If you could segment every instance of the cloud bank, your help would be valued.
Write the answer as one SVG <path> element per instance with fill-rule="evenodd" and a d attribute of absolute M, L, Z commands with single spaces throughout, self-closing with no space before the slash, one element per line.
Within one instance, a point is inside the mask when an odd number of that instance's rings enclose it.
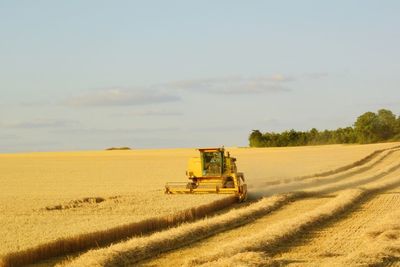
<path fill-rule="evenodd" d="M 189 92 L 211 94 L 250 94 L 273 93 L 277 93 L 290 91 L 290 89 L 284 84 L 295 80 L 293 77 L 276 74 L 278 75 L 252 77 L 234 76 L 202 79 L 186 80 L 164 83 L 130 89 L 126 88 L 110 88 L 93 91 L 73 97 L 64 101 L 68 106 L 77 107 L 87 107 L 128 106 L 133 106 L 176 102 L 181 100 L 180 94 Z M 165 115 L 168 113 L 156 112 L 153 113 L 149 112 L 146 114 L 138 114 L 151 116 L 160 115 Z M 170 114 L 174 116 L 179 114 Z"/>
<path fill-rule="evenodd" d="M 76 107 L 97 106 L 127 106 L 142 105 L 158 103 L 174 102 L 180 100 L 179 96 L 152 89 L 142 90 L 128 89 L 112 88 L 110 89 L 100 90 L 75 97 L 67 100 L 66 103 L 67 105 Z"/>
<path fill-rule="evenodd" d="M 166 88 L 177 89 L 187 91 L 192 91 L 200 93 L 229 94 L 252 94 L 267 93 L 286 92 L 291 90 L 282 84 L 295 80 L 293 77 L 285 76 L 278 74 L 279 75 L 267 76 L 249 77 L 235 76 L 216 78 L 189 80 L 185 80 L 168 83 L 162 85 Z"/>
<path fill-rule="evenodd" d="M 153 117 L 164 116 L 182 116 L 183 114 L 183 112 L 176 111 L 158 110 L 141 110 L 139 111 L 133 111 L 128 113 L 120 114 L 116 114 L 118 115 L 131 116 L 140 117 L 144 116 L 145 117 L 150 117 L 155 116 Z"/>
<path fill-rule="evenodd" d="M 75 126 L 79 124 L 77 121 L 67 120 L 61 120 L 41 119 L 36 119 L 28 121 L 10 122 L 4 122 L 0 123 L 0 128 L 9 129 L 30 129 L 49 128 L 61 128 Z"/>

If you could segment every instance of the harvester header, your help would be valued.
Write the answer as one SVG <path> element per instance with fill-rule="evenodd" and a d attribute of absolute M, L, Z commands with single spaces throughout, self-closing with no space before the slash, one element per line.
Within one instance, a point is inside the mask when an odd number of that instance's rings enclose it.
<path fill-rule="evenodd" d="M 197 150 L 201 153 L 199 157 L 194 157 L 189 159 L 186 175 L 190 182 L 186 183 L 182 182 L 171 182 L 166 184 L 165 188 L 165 192 L 169 194 L 204 194 L 208 193 L 227 194 L 233 194 L 237 195 L 240 201 L 244 201 L 247 196 L 247 186 L 244 182 L 244 174 L 240 172 L 237 172 L 236 158 L 230 156 L 229 152 L 225 153 L 225 149 L 223 148 L 201 148 Z"/>

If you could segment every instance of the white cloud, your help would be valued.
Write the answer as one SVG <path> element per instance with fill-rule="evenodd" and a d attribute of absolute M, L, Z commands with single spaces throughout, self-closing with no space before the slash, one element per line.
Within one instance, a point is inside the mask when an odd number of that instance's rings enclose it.
<path fill-rule="evenodd" d="M 290 89 L 283 84 L 293 81 L 293 77 L 280 74 L 275 75 L 250 77 L 234 76 L 192 80 L 185 80 L 158 84 L 137 88 L 130 88 L 132 89 L 117 87 L 97 90 L 73 97 L 65 101 L 66 105 L 77 107 L 104 106 L 133 106 L 181 101 L 180 93 L 185 92 L 209 93 L 218 94 L 249 94 L 272 93 L 277 93 L 290 91 Z M 170 114 L 167 112 L 139 112 L 136 116 L 145 116 L 180 115 L 176 113 Z"/>
<path fill-rule="evenodd" d="M 60 128 L 74 126 L 80 124 L 76 121 L 68 120 L 62 120 L 40 119 L 35 119 L 33 120 L 27 121 L 5 122 L 0 123 L 0 128 L 19 129 L 27 129 L 46 128 Z"/>
<path fill-rule="evenodd" d="M 127 116 L 168 116 L 182 116 L 183 114 L 183 112 L 176 111 L 158 110 L 139 110 L 137 111 L 133 111 L 122 114 L 117 114 L 119 117 L 120 115 Z"/>
<path fill-rule="evenodd" d="M 158 134 L 162 132 L 176 132 L 181 130 L 180 128 L 171 126 L 169 127 L 153 127 L 155 128 L 147 127 L 125 128 L 87 128 L 83 127 L 79 128 L 63 129 L 55 129 L 51 132 L 58 134 L 62 131 L 62 133 L 74 134 L 85 135 L 118 135 L 116 136 L 125 135 L 134 136 L 144 134 L 148 135 L 149 134 Z"/>
<path fill-rule="evenodd" d="M 188 91 L 204 92 L 220 94 L 230 93 L 231 94 L 248 94 L 269 93 L 273 93 L 290 91 L 290 89 L 282 84 L 288 82 L 295 80 L 291 77 L 278 74 L 277 75 L 252 77 L 233 76 L 227 77 L 192 80 L 186 80 L 173 82 L 165 84 L 164 87 L 169 88 L 173 88 Z"/>
<path fill-rule="evenodd" d="M 141 105 L 157 103 L 161 103 L 179 101 L 181 97 L 174 95 L 157 90 L 150 89 L 144 90 L 125 89 L 117 88 L 110 88 L 112 89 L 99 90 L 89 93 L 72 98 L 66 101 L 66 105 L 83 107 L 88 106 L 124 106 Z"/>

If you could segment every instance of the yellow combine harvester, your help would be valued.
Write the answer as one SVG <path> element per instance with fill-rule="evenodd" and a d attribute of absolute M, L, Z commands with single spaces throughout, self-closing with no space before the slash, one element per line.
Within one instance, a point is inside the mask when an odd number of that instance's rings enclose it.
<path fill-rule="evenodd" d="M 242 172 L 237 172 L 236 159 L 230 156 L 229 152 L 225 153 L 224 148 L 204 148 L 202 149 L 198 149 L 200 152 L 200 157 L 194 157 L 189 159 L 186 175 L 192 181 L 187 183 L 181 182 L 171 182 L 166 184 L 165 191 L 168 194 L 204 194 L 208 193 L 229 194 L 236 194 L 240 202 L 246 200 L 247 194 L 247 186 L 244 182 L 244 176 Z"/>

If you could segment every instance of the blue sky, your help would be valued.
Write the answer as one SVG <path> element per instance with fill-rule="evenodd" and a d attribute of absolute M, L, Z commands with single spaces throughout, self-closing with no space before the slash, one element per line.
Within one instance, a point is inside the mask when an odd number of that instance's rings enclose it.
<path fill-rule="evenodd" d="M 0 1 L 0 152 L 101 149 L 111 146 L 129 146 L 139 148 L 216 146 L 247 146 L 247 137 L 253 128 L 265 131 L 279 131 L 292 128 L 302 130 L 314 127 L 321 129 L 348 126 L 363 112 L 387 107 L 399 115 L 400 53 L 400 1 L 53 1 Z"/>

